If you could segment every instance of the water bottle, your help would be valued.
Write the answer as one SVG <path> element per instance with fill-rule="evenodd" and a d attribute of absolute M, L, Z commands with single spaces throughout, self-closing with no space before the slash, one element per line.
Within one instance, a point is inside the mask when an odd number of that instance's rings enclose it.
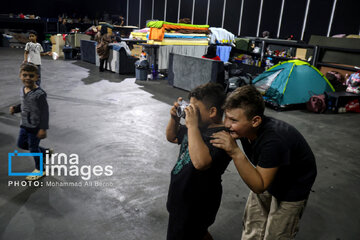
<path fill-rule="evenodd" d="M 153 63 L 151 67 L 152 71 L 152 79 L 155 80 L 157 79 L 157 72 L 154 66 L 154 65 Z"/>

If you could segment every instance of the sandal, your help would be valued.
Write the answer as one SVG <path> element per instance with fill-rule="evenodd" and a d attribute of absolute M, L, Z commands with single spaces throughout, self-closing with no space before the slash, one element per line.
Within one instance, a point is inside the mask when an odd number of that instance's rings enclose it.
<path fill-rule="evenodd" d="M 35 181 L 40 179 L 45 176 L 45 172 L 44 171 L 42 175 L 30 176 L 28 176 L 24 179 L 30 181 Z M 31 173 L 40 173 L 40 171 L 36 169 Z"/>

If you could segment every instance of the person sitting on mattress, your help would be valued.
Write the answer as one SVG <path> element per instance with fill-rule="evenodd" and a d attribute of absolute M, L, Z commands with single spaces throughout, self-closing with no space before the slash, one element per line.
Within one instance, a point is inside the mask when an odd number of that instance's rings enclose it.
<path fill-rule="evenodd" d="M 217 56 L 216 52 L 217 48 L 216 45 L 210 45 L 207 50 L 207 53 L 201 57 L 204 58 L 220 61 L 221 61 L 220 57 L 218 56 Z"/>

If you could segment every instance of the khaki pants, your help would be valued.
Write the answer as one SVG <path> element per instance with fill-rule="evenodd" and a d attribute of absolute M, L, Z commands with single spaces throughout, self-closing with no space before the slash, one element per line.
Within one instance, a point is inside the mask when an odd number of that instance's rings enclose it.
<path fill-rule="evenodd" d="M 283 240 L 294 239 L 299 229 L 299 221 L 305 208 L 307 199 L 302 201 L 292 202 L 279 201 L 269 193 L 265 192 L 261 194 L 257 194 L 251 191 L 246 204 L 243 222 L 242 240 Z"/>

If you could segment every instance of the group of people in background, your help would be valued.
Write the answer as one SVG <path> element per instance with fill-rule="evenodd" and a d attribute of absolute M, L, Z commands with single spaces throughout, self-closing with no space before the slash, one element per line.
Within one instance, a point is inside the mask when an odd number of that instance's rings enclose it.
<path fill-rule="evenodd" d="M 83 17 L 75 15 L 74 13 L 72 17 L 70 17 L 65 14 L 59 15 L 58 18 L 59 29 L 60 33 L 66 33 L 70 31 L 69 27 L 70 23 L 71 25 L 75 24 L 89 24 L 97 26 L 101 22 L 106 22 L 113 25 L 120 26 L 125 26 L 125 18 L 121 15 L 115 15 L 111 18 L 105 13 L 102 17 L 93 19 L 88 18 L 88 16 Z"/>

